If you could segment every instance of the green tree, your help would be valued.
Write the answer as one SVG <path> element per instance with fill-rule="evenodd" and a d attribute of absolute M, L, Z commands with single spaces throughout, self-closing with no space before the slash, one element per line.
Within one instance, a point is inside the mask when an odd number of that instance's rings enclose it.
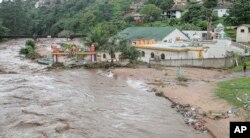
<path fill-rule="evenodd" d="M 8 34 L 9 30 L 8 28 L 3 25 L 1 21 L 0 22 L 0 36 Z"/>
<path fill-rule="evenodd" d="M 147 4 L 149 5 L 145 5 L 140 11 L 141 14 L 145 14 L 148 18 L 150 22 L 151 21 L 155 20 L 159 18 L 161 13 L 161 9 L 155 5 L 153 4 Z"/>
<path fill-rule="evenodd" d="M 236 2 L 235 2 L 231 8 L 229 13 L 230 13 L 228 17 L 226 18 L 226 22 L 229 24 L 236 25 L 245 24 L 249 24 L 250 22 L 250 1 L 248 0 L 240 0 Z"/>
<path fill-rule="evenodd" d="M 148 0 L 148 4 L 153 4 L 159 7 L 163 10 L 167 10 L 171 8 L 173 6 L 174 2 L 173 0 Z"/>
<path fill-rule="evenodd" d="M 97 23 L 97 18 L 94 12 L 92 11 L 88 11 L 84 13 L 82 19 L 80 21 L 80 25 L 83 30 L 89 31 L 90 28 L 94 27 Z"/>
<path fill-rule="evenodd" d="M 111 4 L 107 1 L 106 0 L 104 4 L 100 4 L 98 7 L 98 15 L 99 19 L 106 21 L 108 21 L 112 18 L 113 12 L 113 5 Z"/>
<path fill-rule="evenodd" d="M 5 27 L 9 28 L 10 32 L 10 34 L 29 34 L 30 32 L 30 25 L 31 19 L 30 19 L 25 11 L 23 4 L 24 3 L 20 1 L 22 0 L 13 0 L 13 2 L 11 1 L 3 1 L 0 6 L 0 19 L 2 19 L 2 23 Z"/>
<path fill-rule="evenodd" d="M 122 57 L 130 60 L 130 62 L 137 60 L 140 56 L 140 52 L 133 46 L 127 44 L 124 46 L 123 47 L 121 51 L 122 53 Z"/>
<path fill-rule="evenodd" d="M 88 36 L 85 39 L 85 44 L 88 45 L 95 44 L 97 49 L 98 50 L 106 49 L 104 48 L 110 37 L 114 36 L 118 31 L 118 30 L 117 26 L 110 22 L 103 22 L 105 23 L 100 23 L 93 28 L 91 30 L 89 34 L 88 32 Z"/>
<path fill-rule="evenodd" d="M 206 16 L 208 12 L 206 11 L 208 11 L 207 8 L 200 4 L 196 4 L 192 5 L 189 9 L 188 12 L 185 13 L 182 17 L 182 21 L 186 23 L 190 23 L 195 24 L 197 25 L 199 22 L 207 19 L 207 16 Z"/>
<path fill-rule="evenodd" d="M 218 0 L 207 0 L 204 2 L 204 6 L 207 8 L 215 8 L 217 6 L 218 2 Z"/>

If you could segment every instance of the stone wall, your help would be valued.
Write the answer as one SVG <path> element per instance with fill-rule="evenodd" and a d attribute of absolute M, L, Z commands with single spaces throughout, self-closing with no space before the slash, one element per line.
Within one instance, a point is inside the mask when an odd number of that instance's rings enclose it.
<path fill-rule="evenodd" d="M 234 66 L 235 64 L 235 62 L 233 58 L 229 57 L 225 58 L 216 58 L 198 59 L 174 59 L 158 60 L 150 60 L 149 64 L 158 64 L 168 66 L 172 66 L 177 67 L 175 66 L 192 67 L 210 68 L 229 68 Z"/>

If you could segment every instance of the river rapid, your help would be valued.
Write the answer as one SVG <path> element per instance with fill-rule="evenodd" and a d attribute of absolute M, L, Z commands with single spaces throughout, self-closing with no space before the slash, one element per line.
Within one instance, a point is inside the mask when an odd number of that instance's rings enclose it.
<path fill-rule="evenodd" d="M 118 77 L 109 77 L 102 75 L 101 71 L 81 69 L 53 71 L 46 71 L 45 66 L 39 65 L 26 59 L 18 54 L 19 49 L 25 45 L 25 39 L 7 41 L 0 44 L 0 138 L 52 138 L 56 137 L 61 138 L 181 138 L 202 138 L 211 137 L 206 133 L 199 133 L 186 125 L 180 115 L 170 108 L 170 103 L 164 99 L 154 95 L 154 93 L 146 92 L 147 86 L 142 82 L 130 79 L 124 80 Z"/>

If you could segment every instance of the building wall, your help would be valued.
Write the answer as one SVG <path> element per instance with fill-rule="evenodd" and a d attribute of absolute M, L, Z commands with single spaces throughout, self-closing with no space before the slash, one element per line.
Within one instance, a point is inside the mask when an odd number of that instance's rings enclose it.
<path fill-rule="evenodd" d="M 237 32 L 236 41 L 239 42 L 248 42 L 246 43 L 250 42 L 250 31 L 248 27 L 244 26 L 241 26 L 237 28 Z M 244 30 L 244 32 L 240 32 L 243 30 Z"/>
<path fill-rule="evenodd" d="M 142 49 L 138 48 L 138 49 L 141 53 L 143 52 L 146 54 L 143 56 L 141 56 L 139 60 L 146 62 L 150 62 L 148 61 L 156 59 L 161 60 L 165 60 L 161 58 L 162 53 L 165 57 L 165 59 L 187 59 L 198 58 L 199 54 L 199 53 L 195 51 L 185 52 L 178 52 L 164 51 L 154 50 L 146 49 Z M 151 57 L 151 53 L 155 54 L 154 55 L 154 58 Z"/>
<path fill-rule="evenodd" d="M 217 9 L 218 13 L 218 17 L 221 17 L 219 18 L 226 16 L 230 15 L 229 14 L 228 9 Z"/>
<path fill-rule="evenodd" d="M 175 15 L 177 19 L 180 19 L 181 17 L 181 12 L 180 11 L 176 11 L 176 15 Z"/>
<path fill-rule="evenodd" d="M 165 43 L 167 42 L 170 43 L 175 42 L 177 38 L 180 38 L 180 40 L 189 40 L 189 38 L 179 30 L 177 29 L 176 29 L 172 32 L 161 41 Z"/>
<path fill-rule="evenodd" d="M 97 57 L 97 60 L 102 62 L 106 61 L 110 62 L 111 60 L 111 55 L 109 53 L 103 52 L 99 52 L 97 55 L 98 59 Z M 116 61 L 119 61 L 120 59 L 119 58 L 121 54 L 121 52 L 116 52 L 115 54 L 115 58 L 112 60 Z M 106 55 L 106 59 L 105 57 Z"/>
<path fill-rule="evenodd" d="M 206 40 L 207 36 L 207 31 L 191 31 L 187 30 L 186 32 L 184 29 L 183 33 L 185 33 L 190 39 L 194 39 L 195 38 L 195 34 L 197 34 L 198 35 L 200 39 L 199 38 L 200 41 L 205 40 Z"/>
<path fill-rule="evenodd" d="M 234 60 L 234 58 L 209 58 L 205 59 L 171 59 L 156 61 L 150 61 L 150 64 L 159 64 L 167 66 L 171 66 L 178 67 L 180 66 L 185 67 L 194 67 L 211 68 L 229 68 L 234 66 L 235 65 Z"/>

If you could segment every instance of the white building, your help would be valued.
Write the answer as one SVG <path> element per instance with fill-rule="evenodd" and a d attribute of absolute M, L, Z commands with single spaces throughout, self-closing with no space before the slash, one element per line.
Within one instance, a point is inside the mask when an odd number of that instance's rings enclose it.
<path fill-rule="evenodd" d="M 115 52 L 112 58 L 111 57 L 110 53 L 106 52 L 98 52 L 97 55 L 97 61 L 102 61 L 100 62 L 106 61 L 111 62 L 111 61 L 113 57 L 113 61 L 119 61 L 120 60 L 121 52 Z"/>
<path fill-rule="evenodd" d="M 194 58 L 195 59 L 199 58 L 203 58 L 203 53 L 204 49 L 201 47 L 192 47 L 188 46 L 188 43 L 179 43 L 171 44 L 167 43 L 169 44 L 157 44 L 147 45 L 135 46 L 141 53 L 140 61 L 148 62 L 151 60 L 156 60 L 175 59 L 190 59 Z"/>
<path fill-rule="evenodd" d="M 164 16 L 168 17 L 169 18 L 175 18 L 180 19 L 182 17 L 181 6 L 176 5 L 175 4 L 172 8 L 166 11 L 163 11 L 161 15 Z"/>
<path fill-rule="evenodd" d="M 177 41 L 186 41 L 190 39 L 182 32 L 179 29 L 171 27 L 130 27 L 128 28 L 127 28 L 118 34 L 119 37 L 130 40 L 131 42 L 135 44 L 138 43 L 151 43 L 148 41 L 155 41 L 155 43 L 174 43 Z"/>
<path fill-rule="evenodd" d="M 129 27 L 118 34 L 119 37 L 130 40 L 132 45 L 136 48 L 141 52 L 141 57 L 140 59 L 145 62 L 149 62 L 150 60 L 157 59 L 161 60 L 168 59 L 173 59 L 202 58 L 203 56 L 203 48 L 201 47 L 192 47 L 188 37 L 184 33 L 179 30 L 175 28 L 169 27 Z"/>
<path fill-rule="evenodd" d="M 228 7 L 224 5 L 222 5 L 218 6 L 215 10 L 216 11 L 219 18 L 224 17 L 229 15 L 229 8 Z"/>
<path fill-rule="evenodd" d="M 184 32 L 189 38 L 193 40 L 193 39 L 197 39 L 199 41 L 207 40 L 207 31 L 203 31 L 189 30 L 183 30 L 183 34 Z M 210 32 L 211 34 L 213 33 L 211 32 Z"/>
<path fill-rule="evenodd" d="M 239 42 L 241 42 L 250 43 L 250 24 L 244 24 L 240 26 L 237 28 L 237 30 L 236 41 Z"/>

